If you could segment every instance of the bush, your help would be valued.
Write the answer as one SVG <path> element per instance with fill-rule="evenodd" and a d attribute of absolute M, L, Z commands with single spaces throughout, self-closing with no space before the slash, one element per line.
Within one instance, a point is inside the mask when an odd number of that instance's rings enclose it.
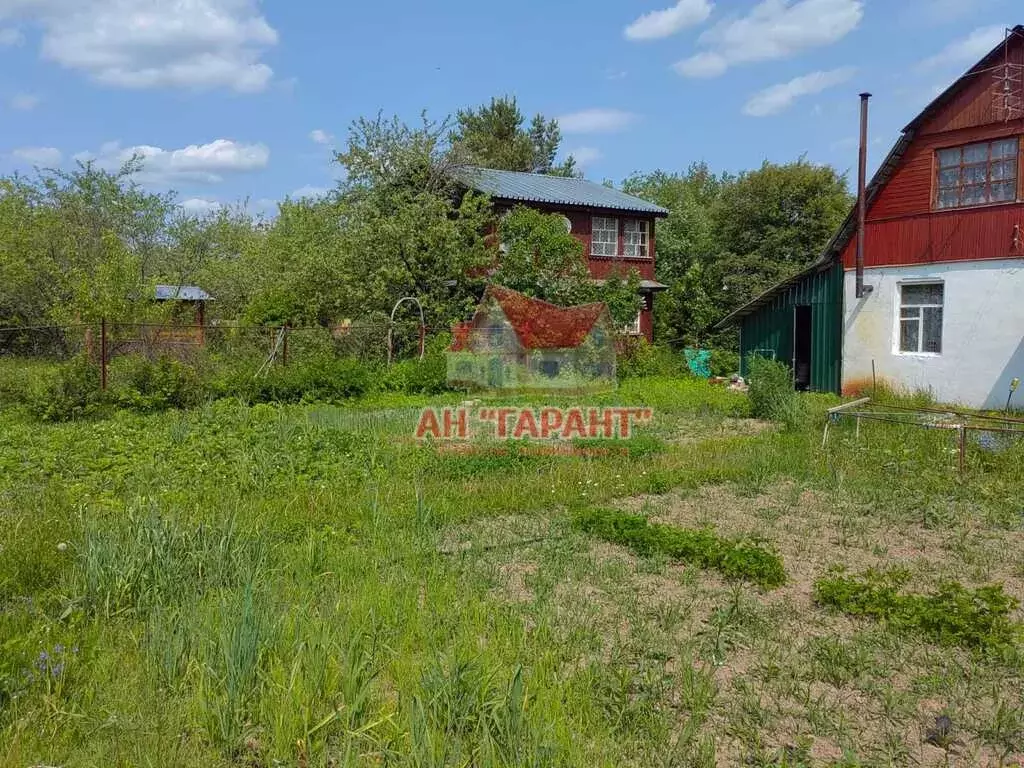
<path fill-rule="evenodd" d="M 422 360 L 416 359 L 399 361 L 385 371 L 381 380 L 381 389 L 391 392 L 398 392 L 410 394 L 436 394 L 447 390 L 447 362 L 444 354 L 429 354 Z"/>
<path fill-rule="evenodd" d="M 36 393 L 30 406 L 32 413 L 41 420 L 58 422 L 81 418 L 88 418 L 100 415 L 107 410 L 109 403 L 105 393 L 101 389 L 100 367 L 83 355 L 59 367 L 55 374 L 43 389 Z"/>
<path fill-rule="evenodd" d="M 623 339 L 619 343 L 617 363 L 617 375 L 619 379 L 660 376 L 665 377 L 676 377 L 689 376 L 690 372 L 683 354 L 666 347 L 651 344 L 643 337 Z"/>
<path fill-rule="evenodd" d="M 287 366 L 274 364 L 263 376 L 248 378 L 236 382 L 237 389 L 234 393 L 253 403 L 279 402 L 284 403 L 334 401 L 362 395 L 370 388 L 372 378 L 369 369 L 356 359 L 322 356 L 309 361 L 293 362 Z"/>
<path fill-rule="evenodd" d="M 144 357 L 130 357 L 117 360 L 110 367 L 110 378 L 116 382 L 112 390 L 112 399 L 120 407 L 147 413 L 176 408 L 189 408 L 198 404 L 205 398 L 205 391 L 195 370 L 179 361 L 168 358 L 161 358 L 154 362 Z"/>
<path fill-rule="evenodd" d="M 817 601 L 851 615 L 871 617 L 883 622 L 896 632 L 916 631 L 937 642 L 992 650 L 1015 646 L 1024 636 L 1021 624 L 1012 620 L 1010 614 L 1017 608 L 1017 601 L 1004 593 L 1002 585 L 968 589 L 953 581 L 942 582 L 934 593 L 926 594 L 905 594 L 900 591 L 908 576 L 902 572 L 881 573 L 870 570 L 858 577 L 846 577 L 839 571 L 814 583 L 814 593 Z"/>
<path fill-rule="evenodd" d="M 784 423 L 787 427 L 794 428 L 800 426 L 806 419 L 806 413 L 800 400 L 794 389 L 790 370 L 785 364 L 754 355 L 748 359 L 749 387 L 752 415 L 756 418 Z"/>
<path fill-rule="evenodd" d="M 740 357 L 738 353 L 729 350 L 717 349 L 711 350 L 710 366 L 712 375 L 718 377 L 729 377 L 739 372 L 740 368 Z"/>
<path fill-rule="evenodd" d="M 727 577 L 752 581 L 766 588 L 776 587 L 785 583 L 786 576 L 781 557 L 749 540 L 718 537 L 712 530 L 691 530 L 665 525 L 649 523 L 644 517 L 607 509 L 587 509 L 576 514 L 574 524 L 582 531 L 613 543 L 628 547 L 641 556 L 661 554 L 670 558 L 717 570 Z"/>

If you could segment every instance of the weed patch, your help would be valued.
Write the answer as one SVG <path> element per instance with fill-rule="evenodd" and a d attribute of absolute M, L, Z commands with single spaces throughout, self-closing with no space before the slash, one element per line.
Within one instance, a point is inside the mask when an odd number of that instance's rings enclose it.
<path fill-rule="evenodd" d="M 899 572 L 881 573 L 877 571 L 868 571 L 860 576 L 847 577 L 840 572 L 818 580 L 814 586 L 815 599 L 821 604 L 835 608 L 850 615 L 870 617 L 883 622 L 895 632 L 918 632 L 941 644 L 958 645 L 986 650 L 996 650 L 1014 646 L 1024 637 L 1021 624 L 1012 620 L 1010 614 L 1017 606 L 1017 601 L 1005 593 L 1001 585 L 967 589 L 957 582 L 945 581 L 931 594 L 910 594 L 900 591 L 907 577 Z"/>
<path fill-rule="evenodd" d="M 710 530 L 690 530 L 667 525 L 649 523 L 644 517 L 607 509 L 588 509 L 575 514 L 574 523 L 581 531 L 613 543 L 628 547 L 641 556 L 662 555 L 669 558 L 717 570 L 729 578 L 747 580 L 766 588 L 778 587 L 787 580 L 783 564 L 778 555 L 749 540 L 721 538 Z"/>

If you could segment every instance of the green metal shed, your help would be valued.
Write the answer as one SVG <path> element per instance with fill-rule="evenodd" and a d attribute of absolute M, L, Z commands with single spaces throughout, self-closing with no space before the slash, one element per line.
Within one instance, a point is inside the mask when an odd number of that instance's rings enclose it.
<path fill-rule="evenodd" d="M 826 263 L 817 262 L 792 278 L 779 284 L 723 319 L 715 328 L 738 325 L 740 329 L 741 372 L 746 377 L 749 355 L 758 354 L 784 362 L 792 368 L 796 388 L 824 392 L 840 393 L 843 301 L 843 269 L 840 262 L 831 260 Z"/>

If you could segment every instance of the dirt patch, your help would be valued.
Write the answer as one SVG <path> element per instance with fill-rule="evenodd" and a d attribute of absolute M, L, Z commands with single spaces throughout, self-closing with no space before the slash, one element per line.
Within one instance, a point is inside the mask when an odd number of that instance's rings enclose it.
<path fill-rule="evenodd" d="M 916 638 L 895 637 L 877 625 L 824 610 L 813 602 L 813 584 L 830 566 L 841 564 L 851 571 L 899 566 L 911 572 L 910 588 L 928 590 L 941 578 L 954 578 L 971 587 L 1000 580 L 1015 597 L 1024 590 L 1024 538 L 1020 532 L 989 529 L 970 519 L 944 529 L 902 524 L 832 496 L 785 481 L 753 494 L 731 485 L 620 500 L 616 505 L 657 522 L 691 528 L 709 526 L 721 535 L 759 538 L 782 554 L 790 581 L 769 593 L 686 565 L 638 557 L 627 549 L 585 537 L 569 529 L 563 514 L 488 519 L 452 532 L 445 540 L 469 567 L 483 569 L 496 584 L 491 593 L 509 610 L 520 612 L 529 631 L 545 631 L 558 639 L 564 676 L 608 674 L 613 685 L 624 675 L 631 680 L 629 697 L 653 696 L 677 719 L 676 730 L 697 726 L 697 741 L 714 742 L 715 765 L 776 764 L 828 765 L 855 756 L 862 764 L 999 765 L 998 755 L 984 729 L 995 719 L 994 699 L 1021 713 L 1019 692 L 1024 683 L 1021 668 L 999 666 L 957 648 L 938 648 Z M 927 742 L 927 731 L 940 713 L 955 712 L 957 733 L 951 754 Z M 703 711 L 693 700 L 694 675 L 706 677 L 707 693 Z M 1008 766 L 1023 758 L 1011 750 Z M 1012 734 L 1003 743 L 1013 748 Z"/>

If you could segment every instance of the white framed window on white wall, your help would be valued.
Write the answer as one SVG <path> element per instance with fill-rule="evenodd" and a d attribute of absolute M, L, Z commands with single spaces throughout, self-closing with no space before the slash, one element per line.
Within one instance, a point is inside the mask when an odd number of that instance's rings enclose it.
<path fill-rule="evenodd" d="M 898 339 L 899 351 L 905 353 L 942 354 L 943 313 L 944 305 L 944 284 L 940 283 L 910 283 L 899 285 L 900 297 Z"/>
<path fill-rule="evenodd" d="M 625 220 L 623 229 L 624 253 L 625 257 L 640 258 L 648 258 L 648 222 L 644 220 L 634 220 Z"/>
<path fill-rule="evenodd" d="M 592 221 L 591 255 L 598 256 L 615 257 L 618 253 L 618 220 L 615 218 L 595 216 Z"/>

